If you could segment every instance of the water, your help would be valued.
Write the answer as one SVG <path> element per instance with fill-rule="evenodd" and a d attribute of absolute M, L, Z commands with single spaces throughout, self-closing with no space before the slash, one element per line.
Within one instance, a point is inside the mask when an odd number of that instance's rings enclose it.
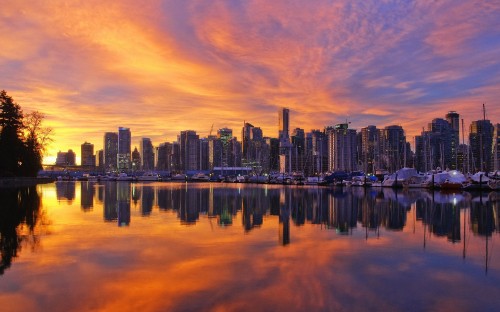
<path fill-rule="evenodd" d="M 469 194 L 444 194 L 438 192 L 351 188 L 346 190 L 321 187 L 227 184 L 145 183 L 113 183 L 63 182 L 18 189 L 0 188 L 0 244 L 2 261 L 0 265 L 0 311 L 11 311 L 306 311 L 496 311 L 500 305 L 500 193 Z"/>

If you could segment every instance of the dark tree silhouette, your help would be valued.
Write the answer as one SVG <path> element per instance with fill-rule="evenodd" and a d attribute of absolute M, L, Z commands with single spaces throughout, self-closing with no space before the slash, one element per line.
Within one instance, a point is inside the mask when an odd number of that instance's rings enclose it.
<path fill-rule="evenodd" d="M 23 123 L 23 114 L 20 106 L 16 103 L 13 100 L 3 89 L 0 93 L 0 176 L 19 176 L 22 162 L 22 156 L 24 152 L 24 143 L 22 139 Z"/>
<path fill-rule="evenodd" d="M 3 90 L 0 93 L 0 177 L 6 177 L 21 176 L 34 177 L 42 167 L 42 160 L 46 145 L 51 141 L 50 135 L 53 129 L 41 126 L 45 115 L 37 111 L 24 115 L 19 105 Z"/>

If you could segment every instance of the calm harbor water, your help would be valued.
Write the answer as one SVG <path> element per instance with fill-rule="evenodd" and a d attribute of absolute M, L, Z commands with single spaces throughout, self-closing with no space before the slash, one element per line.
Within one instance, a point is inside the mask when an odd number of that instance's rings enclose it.
<path fill-rule="evenodd" d="M 500 301 L 500 193 L 446 193 L 412 190 L 347 188 L 209 183 L 125 183 L 58 182 L 29 188 L 0 188 L 0 311 L 11 311 L 320 311 L 499 311 Z"/>

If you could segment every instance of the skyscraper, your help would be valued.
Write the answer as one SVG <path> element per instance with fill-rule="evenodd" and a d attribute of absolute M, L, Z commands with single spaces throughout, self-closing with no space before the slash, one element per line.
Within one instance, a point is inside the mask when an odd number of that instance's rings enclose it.
<path fill-rule="evenodd" d="M 490 169 L 492 157 L 493 143 L 493 126 L 489 120 L 482 119 L 484 120 L 473 121 L 470 126 L 469 138 L 470 144 L 470 156 L 472 157 L 473 171 L 481 171 L 488 172 Z"/>
<path fill-rule="evenodd" d="M 284 147 L 288 148 L 290 146 L 289 127 L 289 109 L 287 108 L 282 108 L 279 112 L 279 133 L 280 147 Z"/>
<path fill-rule="evenodd" d="M 154 169 L 154 155 L 153 146 L 150 138 L 142 138 L 140 143 L 139 150 L 141 158 L 141 166 L 142 170 L 149 171 Z"/>
<path fill-rule="evenodd" d="M 199 137 L 194 130 L 187 130 L 186 131 L 182 131 L 178 137 L 178 142 L 180 146 L 180 170 L 183 171 L 194 170 L 198 170 L 199 164 Z"/>
<path fill-rule="evenodd" d="M 118 148 L 117 163 L 117 167 L 119 171 L 127 171 L 131 169 L 131 133 L 129 128 L 119 127 L 118 130 Z"/>
<path fill-rule="evenodd" d="M 289 130 L 289 108 L 281 108 L 279 112 L 279 137 L 280 157 L 279 155 L 280 172 L 292 172 L 291 150 L 292 146 L 290 141 Z"/>
<path fill-rule="evenodd" d="M 493 155 L 492 160 L 493 164 L 491 165 L 492 170 L 496 171 L 500 170 L 500 123 L 498 123 L 494 125 L 493 139 L 492 154 Z"/>
<path fill-rule="evenodd" d="M 404 131 L 402 127 L 397 125 L 391 125 L 393 126 L 388 126 L 381 130 L 379 136 L 380 140 L 379 141 L 380 158 L 381 158 L 380 164 L 384 170 L 385 168 L 390 172 L 394 172 L 400 169 L 406 165 L 405 161 L 407 154 L 406 148 L 407 148 L 405 135 Z"/>
<path fill-rule="evenodd" d="M 451 164 L 450 168 L 454 169 L 458 169 L 457 166 L 457 155 L 459 143 L 460 133 L 460 118 L 459 120 L 460 115 L 456 112 L 455 111 L 451 111 L 446 114 L 446 119 L 450 125 L 451 127 Z"/>
<path fill-rule="evenodd" d="M 107 132 L 104 134 L 103 155 L 104 159 L 103 160 L 103 169 L 106 171 L 115 171 L 117 168 L 118 141 L 118 134 L 113 132 Z"/>
<path fill-rule="evenodd" d="M 95 166 L 94 145 L 90 143 L 86 142 L 81 145 L 81 167 L 85 167 L 90 169 L 95 167 Z"/>
<path fill-rule="evenodd" d="M 374 173 L 377 168 L 375 160 L 376 150 L 377 137 L 378 133 L 376 126 L 371 125 L 361 129 L 360 134 L 360 139 L 359 154 L 359 158 L 362 170 L 366 173 Z"/>
<path fill-rule="evenodd" d="M 352 129 L 348 129 L 348 123 L 344 124 L 337 124 L 332 130 L 328 131 L 328 156 L 329 170 L 333 171 L 337 170 L 348 171 L 352 171 L 357 170 L 356 159 L 357 142 L 356 137 L 356 130 Z"/>

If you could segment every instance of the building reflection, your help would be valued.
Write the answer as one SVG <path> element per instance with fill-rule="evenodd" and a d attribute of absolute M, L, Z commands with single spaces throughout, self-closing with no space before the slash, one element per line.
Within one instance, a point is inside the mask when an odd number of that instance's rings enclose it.
<path fill-rule="evenodd" d="M 118 183 L 114 183 L 110 182 L 103 185 L 103 206 L 104 220 L 107 222 L 113 222 L 118 220 L 117 206 L 117 187 Z"/>
<path fill-rule="evenodd" d="M 93 208 L 93 202 L 95 190 L 94 186 L 96 185 L 92 182 L 85 181 L 87 182 L 81 182 L 81 198 L 80 196 L 81 209 L 84 211 L 91 211 Z"/>
<path fill-rule="evenodd" d="M 469 208 L 467 225 L 473 234 L 481 236 L 489 236 L 500 231 L 499 197 L 497 193 L 470 194 L 466 192 L 453 193 L 433 192 L 422 190 L 396 190 L 388 188 L 322 188 L 318 187 L 230 185 L 208 184 L 178 184 L 148 185 L 129 183 L 105 183 L 93 187 L 83 183 L 81 188 L 82 196 L 82 209 L 91 209 L 95 200 L 103 203 L 105 221 L 115 221 L 121 226 L 130 224 L 130 215 L 131 203 L 140 207 L 140 216 L 150 216 L 155 210 L 175 212 L 180 223 L 184 225 L 194 225 L 203 217 L 214 219 L 220 227 L 232 226 L 237 215 L 241 213 L 241 225 L 245 233 L 261 227 L 265 221 L 265 216 L 275 216 L 279 222 L 279 243 L 285 245 L 291 243 L 291 225 L 300 226 L 307 224 L 319 225 L 322 229 L 333 230 L 342 235 L 352 235 L 354 230 L 363 229 L 367 239 L 374 233 L 379 237 L 381 227 L 387 231 L 402 231 L 407 225 L 409 213 L 414 206 L 415 212 L 414 217 L 416 222 L 421 222 L 424 226 L 424 233 L 438 237 L 444 237 L 453 244 L 463 240 L 465 221 L 463 211 Z M 58 186 L 58 198 L 74 198 L 74 184 L 66 183 Z"/>
<path fill-rule="evenodd" d="M 116 208 L 118 220 L 118 226 L 128 226 L 130 223 L 131 214 L 130 216 L 131 200 L 131 184 L 126 182 L 117 182 L 116 185 Z"/>
<path fill-rule="evenodd" d="M 57 200 L 62 201 L 60 200 L 65 200 L 69 203 L 71 204 L 75 198 L 76 189 L 76 185 L 75 182 L 73 182 L 59 181 L 55 183 Z"/>

